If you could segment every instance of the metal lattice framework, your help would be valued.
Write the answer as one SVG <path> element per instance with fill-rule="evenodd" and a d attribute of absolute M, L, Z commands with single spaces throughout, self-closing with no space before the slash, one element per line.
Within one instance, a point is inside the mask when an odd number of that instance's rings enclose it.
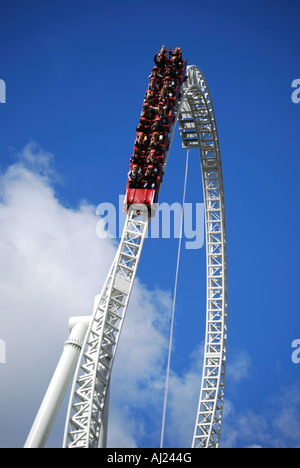
<path fill-rule="evenodd" d="M 199 148 L 201 163 L 205 209 L 206 231 L 207 278 L 207 301 L 206 334 L 202 382 L 198 409 L 193 441 L 193 447 L 213 448 L 218 447 L 220 434 L 224 396 L 227 338 L 227 264 L 225 210 L 224 194 L 222 170 L 218 135 L 214 111 L 209 91 L 203 75 L 197 67 L 193 66 L 188 68 L 188 79 L 184 86 L 185 95 L 180 111 L 179 117 L 183 146 L 187 148 Z"/>
<path fill-rule="evenodd" d="M 165 166 L 168 158 L 176 124 L 178 119 L 184 148 L 199 148 L 201 162 L 206 218 L 207 275 L 207 318 L 205 351 L 201 391 L 193 441 L 193 447 L 218 447 L 223 407 L 227 333 L 227 291 L 225 214 L 222 172 L 218 137 L 215 118 L 210 96 L 204 77 L 197 67 L 191 65 L 187 72 L 187 80 L 183 85 L 181 98 L 175 109 L 173 122 L 170 134 Z M 112 367 L 143 245 L 151 220 L 146 205 L 133 205 L 128 213 L 121 242 L 105 284 L 96 305 L 81 352 L 71 392 L 64 439 L 64 447 L 95 448 L 101 446 L 101 432 Z"/>
<path fill-rule="evenodd" d="M 136 206 L 129 211 L 120 245 L 103 289 L 93 315 L 79 361 L 72 389 L 65 434 L 64 446 L 82 448 L 98 448 L 100 439 L 102 421 L 112 367 L 123 322 L 143 245 L 148 229 L 149 221 L 148 210 L 145 205 Z"/>

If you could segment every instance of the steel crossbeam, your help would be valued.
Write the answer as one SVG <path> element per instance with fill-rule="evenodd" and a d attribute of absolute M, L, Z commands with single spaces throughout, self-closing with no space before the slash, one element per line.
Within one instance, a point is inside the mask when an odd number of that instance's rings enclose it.
<path fill-rule="evenodd" d="M 203 76 L 197 67 L 193 66 L 188 68 L 187 74 L 188 78 L 183 87 L 184 96 L 179 115 L 180 130 L 184 148 L 198 148 L 200 155 L 203 183 L 206 223 L 207 282 L 207 306 L 206 331 L 203 371 L 199 402 L 192 447 L 207 448 L 218 447 L 220 434 L 224 396 L 227 335 L 227 270 L 225 208 L 222 171 L 218 136 L 214 112 L 209 92 Z"/>

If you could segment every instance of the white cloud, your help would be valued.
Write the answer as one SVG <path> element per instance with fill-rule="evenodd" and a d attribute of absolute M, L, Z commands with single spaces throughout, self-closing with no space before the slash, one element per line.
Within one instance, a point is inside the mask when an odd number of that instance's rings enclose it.
<path fill-rule="evenodd" d="M 288 387 L 284 387 L 273 393 L 270 388 L 270 396 L 263 401 L 260 409 L 255 410 L 247 408 L 237 411 L 232 403 L 225 401 L 224 410 L 224 417 L 221 444 L 222 447 L 287 448 L 300 448 L 300 401 L 299 382 L 295 382 Z"/>
<path fill-rule="evenodd" d="M 169 447 L 192 447 L 193 435 L 196 419 L 202 374 L 202 370 L 204 349 L 204 343 L 193 352 L 191 356 L 187 356 L 187 366 L 180 375 L 172 371 L 170 380 L 169 403 L 169 416 L 167 413 L 168 430 L 165 439 Z"/>
<path fill-rule="evenodd" d="M 117 249 L 113 240 L 97 238 L 96 229 L 99 218 L 95 214 L 96 208 L 85 203 L 73 210 L 62 206 L 55 194 L 53 182 L 59 179 L 54 168 L 52 155 L 43 151 L 36 143 L 30 143 L 22 151 L 17 162 L 0 175 L 0 339 L 5 340 L 7 351 L 7 363 L 0 366 L 1 397 L 0 406 L 0 447 L 21 447 L 24 443 L 62 351 L 63 345 L 68 336 L 68 321 L 70 316 L 91 314 L 95 295 L 99 293 Z M 138 446 L 143 443 L 159 445 L 171 305 L 170 293 L 158 289 L 151 291 L 137 279 L 134 288 L 113 370 L 110 404 L 109 446 Z M 192 385 L 193 377 L 189 368 L 187 375 L 175 382 L 175 389 L 185 391 Z M 170 386 L 170 411 L 174 420 L 178 404 L 178 395 Z M 49 444 L 60 446 L 63 428 L 56 425 Z M 59 416 L 59 425 L 63 424 L 65 413 Z"/>
<path fill-rule="evenodd" d="M 62 346 L 68 335 L 68 320 L 71 315 L 90 315 L 94 298 L 103 282 L 115 251 L 114 245 L 107 240 L 100 241 L 95 234 L 96 219 L 93 206 L 82 205 L 76 210 L 67 209 L 58 202 L 51 184 L 55 173 L 51 166 L 51 158 L 35 145 L 29 144 L 21 154 L 19 162 L 11 166 L 0 177 L 0 336 L 6 343 L 6 364 L 0 367 L 1 383 L 0 420 L 1 446 L 19 446 L 24 443 L 31 424 L 62 350 Z"/>
<path fill-rule="evenodd" d="M 249 375 L 251 364 L 251 359 L 248 353 L 244 350 L 236 351 L 232 351 L 230 358 L 229 356 L 229 361 L 226 368 L 226 377 L 229 381 L 235 385 L 244 379 L 249 377 Z"/>
<path fill-rule="evenodd" d="M 57 199 L 53 186 L 60 179 L 54 170 L 53 155 L 44 152 L 37 144 L 29 143 L 20 154 L 17 162 L 0 175 L 0 339 L 5 341 L 7 363 L 0 365 L 0 447 L 21 447 L 24 443 L 62 351 L 63 345 L 68 336 L 68 321 L 70 316 L 91 314 L 95 295 L 99 293 L 114 257 L 116 246 L 114 240 L 98 237 L 95 230 L 99 228 L 96 207 L 83 203 L 76 209 L 65 208 Z M 171 292 L 158 289 L 151 291 L 137 278 L 121 337 L 112 377 L 108 442 L 111 447 L 159 446 L 168 347 L 171 306 Z M 269 435 L 270 429 L 281 434 L 281 445 L 297 444 L 300 435 L 299 416 L 296 409 L 300 402 L 296 387 L 282 393 L 282 399 L 260 415 L 246 409 L 242 415 L 237 413 L 232 402 L 225 400 L 222 442 L 224 446 L 254 446 L 276 445 Z M 164 446 L 190 447 L 193 433 L 200 388 L 203 346 L 199 346 L 187 362 L 188 366 L 179 372 L 171 371 Z M 251 360 L 246 351 L 240 351 L 227 367 L 227 382 L 231 388 L 249 376 Z M 66 400 L 49 441 L 50 446 L 61 446 L 66 408 Z"/>

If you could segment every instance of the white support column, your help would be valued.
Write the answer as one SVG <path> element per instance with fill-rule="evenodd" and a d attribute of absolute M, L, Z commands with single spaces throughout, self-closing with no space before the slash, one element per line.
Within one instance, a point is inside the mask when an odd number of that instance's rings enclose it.
<path fill-rule="evenodd" d="M 188 80 L 183 86 L 183 100 L 179 115 L 180 129 L 184 148 L 199 148 L 202 173 L 206 223 L 207 292 L 206 335 L 204 362 L 201 388 L 193 441 L 192 448 L 214 448 L 219 446 L 224 396 L 227 343 L 227 264 L 225 208 L 222 168 L 219 141 L 215 116 L 210 94 L 205 80 L 200 70 L 195 66 L 189 66 L 187 72 Z"/>
<path fill-rule="evenodd" d="M 113 363 L 128 304 L 143 246 L 148 230 L 150 219 L 147 206 L 140 204 L 130 206 L 125 224 L 122 238 L 116 255 L 102 291 L 96 298 L 93 317 L 89 326 L 75 373 L 70 399 L 66 423 L 64 441 L 63 446 L 67 448 L 98 448 L 105 443 L 106 433 L 106 413 L 108 409 L 108 391 Z"/>
<path fill-rule="evenodd" d="M 74 318 L 70 319 L 70 326 L 71 332 L 68 340 L 66 341 L 62 355 L 53 376 L 45 396 L 35 420 L 26 442 L 24 448 L 43 448 L 46 443 L 52 427 L 62 402 L 75 370 L 90 320 L 90 317 L 80 318 L 81 319 Z"/>

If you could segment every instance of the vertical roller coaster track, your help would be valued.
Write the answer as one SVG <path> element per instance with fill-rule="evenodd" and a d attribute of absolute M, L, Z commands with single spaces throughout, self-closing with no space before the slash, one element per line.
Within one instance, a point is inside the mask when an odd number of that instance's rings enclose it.
<path fill-rule="evenodd" d="M 219 446 L 224 397 L 227 339 L 227 260 L 225 208 L 223 178 L 218 134 L 214 111 L 209 91 L 205 80 L 199 69 L 195 65 L 188 68 L 188 80 L 185 85 L 184 96 L 179 115 L 180 129 L 184 148 L 199 148 L 202 172 L 205 211 L 206 233 L 207 289 L 207 300 L 206 333 L 201 390 L 192 447 L 211 448 Z"/>
<path fill-rule="evenodd" d="M 192 448 L 215 448 L 219 446 L 224 396 L 227 335 L 227 266 L 225 210 L 223 181 L 219 141 L 214 111 L 208 87 L 201 71 L 195 66 L 188 66 L 180 95 L 175 104 L 168 139 L 162 172 L 165 172 L 176 125 L 178 121 L 184 149 L 198 148 L 201 163 L 205 211 L 206 237 L 207 288 L 206 325 L 203 371 L 199 402 L 192 444 Z M 94 310 L 83 340 L 72 386 L 66 421 L 63 445 L 66 448 L 99 448 L 103 446 L 103 433 L 107 411 L 110 379 L 114 360 L 141 253 L 151 220 L 150 208 L 142 203 L 129 205 L 122 237 L 112 265 L 101 293 L 96 297 Z M 74 346 L 72 339 L 68 346 Z M 29 436 L 28 446 L 32 445 Z"/>
<path fill-rule="evenodd" d="M 202 381 L 192 447 L 218 447 L 221 427 L 224 394 L 227 334 L 227 270 L 225 212 L 223 181 L 219 141 L 214 111 L 209 91 L 202 73 L 195 65 L 187 68 L 187 78 L 182 87 L 181 97 L 175 109 L 173 126 L 170 133 L 169 152 L 178 119 L 184 149 L 198 148 L 201 162 L 205 210 L 207 266 L 207 303 L 206 334 Z M 151 220 L 146 205 L 131 205 L 128 213 L 121 242 L 92 318 L 81 353 L 72 389 L 64 438 L 64 447 L 78 447 L 95 448 L 99 446 L 101 427 L 112 367 L 130 295 L 143 245 Z"/>

